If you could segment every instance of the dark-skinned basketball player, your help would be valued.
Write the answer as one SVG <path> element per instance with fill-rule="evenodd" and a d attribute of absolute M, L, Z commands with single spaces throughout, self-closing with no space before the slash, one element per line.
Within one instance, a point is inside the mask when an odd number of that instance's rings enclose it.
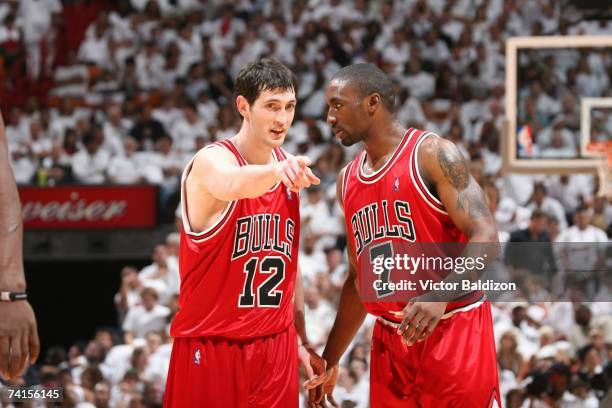
<path fill-rule="evenodd" d="M 497 247 L 497 229 L 480 187 L 470 174 L 465 159 L 453 143 L 427 131 L 404 127 L 394 116 L 396 97 L 391 79 L 373 64 L 355 64 L 342 69 L 332 77 L 327 89 L 328 121 L 335 135 L 345 147 L 361 142 L 366 149 L 341 171 L 337 184 L 337 197 L 344 210 L 347 230 L 349 275 L 342 289 L 338 312 L 323 354 L 328 369 L 325 375 L 309 382 L 311 407 L 326 406 L 325 399 L 336 407 L 332 394 L 340 359 L 369 312 L 378 317 L 373 333 L 370 369 L 370 407 L 500 407 L 496 355 L 490 306 L 481 291 L 465 293 L 449 302 L 428 293 L 402 302 L 364 301 L 359 290 L 359 282 L 368 279 L 361 274 L 372 272 L 365 263 L 370 261 L 362 241 L 365 225 L 373 224 L 383 229 L 371 231 L 378 238 L 370 242 L 370 247 L 385 245 L 396 247 L 407 240 L 413 243 L 488 243 Z M 374 214 L 364 216 L 374 221 L 360 223 L 358 219 L 366 206 Z"/>

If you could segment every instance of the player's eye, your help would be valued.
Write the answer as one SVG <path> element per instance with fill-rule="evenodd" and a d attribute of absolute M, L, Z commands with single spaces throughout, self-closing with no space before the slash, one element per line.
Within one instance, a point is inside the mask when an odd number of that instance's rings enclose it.
<path fill-rule="evenodd" d="M 340 110 L 342 106 L 343 105 L 339 103 L 335 103 L 333 106 L 334 109 L 336 110 Z"/>

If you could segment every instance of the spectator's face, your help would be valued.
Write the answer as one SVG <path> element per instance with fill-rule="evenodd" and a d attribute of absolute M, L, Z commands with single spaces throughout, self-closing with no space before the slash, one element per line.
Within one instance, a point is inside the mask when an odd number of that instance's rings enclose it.
<path fill-rule="evenodd" d="M 364 361 L 358 359 L 354 359 L 350 364 L 351 369 L 355 374 L 358 379 L 360 379 L 365 373 L 367 369 L 366 365 L 365 365 Z"/>
<path fill-rule="evenodd" d="M 371 116 L 368 111 L 366 105 L 368 98 L 363 98 L 355 88 L 345 80 L 339 79 L 334 79 L 329 84 L 327 90 L 327 98 L 328 108 L 327 121 L 332 127 L 332 131 L 344 146 L 351 146 L 363 140 L 369 126 Z"/>
<path fill-rule="evenodd" d="M 341 264 L 342 260 L 342 254 L 340 250 L 336 249 L 332 249 L 327 252 L 327 260 L 330 271 L 334 269 L 339 265 Z"/>
<path fill-rule="evenodd" d="M 162 342 L 161 336 L 159 334 L 155 333 L 149 333 L 147 336 L 147 346 L 149 350 L 150 353 L 153 353 L 158 349 Z"/>
<path fill-rule="evenodd" d="M 512 320 L 515 326 L 519 326 L 521 323 L 526 317 L 526 311 L 524 307 L 518 306 L 519 307 L 515 307 L 512 311 Z"/>
<path fill-rule="evenodd" d="M 37 121 L 32 121 L 30 126 L 30 130 L 31 136 L 34 140 L 38 139 L 42 130 L 40 123 Z"/>
<path fill-rule="evenodd" d="M 276 90 L 262 90 L 256 100 L 251 104 L 241 95 L 237 97 L 236 101 L 238 110 L 243 117 L 252 135 L 258 142 L 272 148 L 281 146 L 293 121 L 296 105 L 296 99 L 294 90 L 285 90 L 275 89 Z"/>
<path fill-rule="evenodd" d="M 535 217 L 537 218 L 533 218 L 530 222 L 530 230 L 535 234 L 540 234 L 546 231 L 547 225 L 547 221 L 546 217 Z"/>
<path fill-rule="evenodd" d="M 128 157 L 130 156 L 136 151 L 137 147 L 137 142 L 132 138 L 127 138 L 124 143 L 124 149 L 125 153 Z"/>
<path fill-rule="evenodd" d="M 584 306 L 580 306 L 575 312 L 575 320 L 578 325 L 584 326 L 588 325 L 591 319 L 591 310 Z"/>
<path fill-rule="evenodd" d="M 580 229 L 585 229 L 589 225 L 591 221 L 591 217 L 588 211 L 581 211 L 576 214 L 575 218 L 576 224 Z"/>
<path fill-rule="evenodd" d="M 99 143 L 97 140 L 93 139 L 89 141 L 85 146 L 86 149 L 89 154 L 95 154 L 99 149 L 100 144 Z"/>
<path fill-rule="evenodd" d="M 105 350 L 110 350 L 110 349 L 113 345 L 113 341 L 112 336 L 108 331 L 102 330 L 103 331 L 99 331 L 96 335 L 95 340 L 99 342 Z"/>
<path fill-rule="evenodd" d="M 552 388 L 556 395 L 562 395 L 566 391 L 567 387 L 568 379 L 564 374 L 558 373 L 552 373 L 549 378 L 549 381 Z"/>
<path fill-rule="evenodd" d="M 110 390 L 108 385 L 104 383 L 99 383 L 95 385 L 94 390 L 95 402 L 96 408 L 103 408 L 108 407 L 110 400 Z"/>
<path fill-rule="evenodd" d="M 553 138 L 551 142 L 551 146 L 554 148 L 559 149 L 563 147 L 564 145 L 564 140 L 561 132 L 560 131 L 556 131 L 553 136 Z"/>
<path fill-rule="evenodd" d="M 163 245 L 157 245 L 155 248 L 152 259 L 155 263 L 164 263 L 167 261 L 168 253 L 167 248 Z"/>
<path fill-rule="evenodd" d="M 157 298 L 154 294 L 146 293 L 142 295 L 142 303 L 144 308 L 149 311 L 153 309 L 157 302 Z"/>
<path fill-rule="evenodd" d="M 534 201 L 539 205 L 541 205 L 543 201 L 546 196 L 546 194 L 544 190 L 540 188 L 536 188 L 533 195 Z"/>
<path fill-rule="evenodd" d="M 505 334 L 502 338 L 500 344 L 501 351 L 515 351 L 517 346 L 516 341 L 513 335 L 509 334 Z"/>

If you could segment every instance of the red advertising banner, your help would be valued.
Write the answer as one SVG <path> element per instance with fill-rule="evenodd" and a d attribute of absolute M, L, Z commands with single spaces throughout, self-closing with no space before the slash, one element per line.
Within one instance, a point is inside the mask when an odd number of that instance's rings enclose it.
<path fill-rule="evenodd" d="M 19 192 L 22 204 L 22 212 L 25 228 L 35 229 L 54 228 L 131 228 L 154 227 L 156 220 L 156 188 L 152 186 L 60 186 L 43 188 L 35 187 L 20 187 Z"/>

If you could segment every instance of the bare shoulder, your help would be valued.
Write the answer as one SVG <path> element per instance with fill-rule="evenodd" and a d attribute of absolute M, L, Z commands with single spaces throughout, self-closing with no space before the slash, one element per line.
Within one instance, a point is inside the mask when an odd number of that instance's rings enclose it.
<path fill-rule="evenodd" d="M 195 155 L 192 166 L 192 173 L 197 175 L 204 174 L 212 174 L 211 170 L 216 166 L 222 165 L 233 166 L 238 166 L 238 162 L 235 156 L 230 151 L 223 147 L 218 145 L 211 145 L 199 150 Z"/>
<path fill-rule="evenodd" d="M 435 180 L 439 176 L 443 177 L 456 188 L 460 190 L 466 188 L 469 183 L 470 176 L 468 164 L 458 147 L 452 142 L 446 139 L 439 137 L 427 137 L 422 143 L 418 152 L 419 164 L 424 173 L 431 175 L 428 178 Z"/>

